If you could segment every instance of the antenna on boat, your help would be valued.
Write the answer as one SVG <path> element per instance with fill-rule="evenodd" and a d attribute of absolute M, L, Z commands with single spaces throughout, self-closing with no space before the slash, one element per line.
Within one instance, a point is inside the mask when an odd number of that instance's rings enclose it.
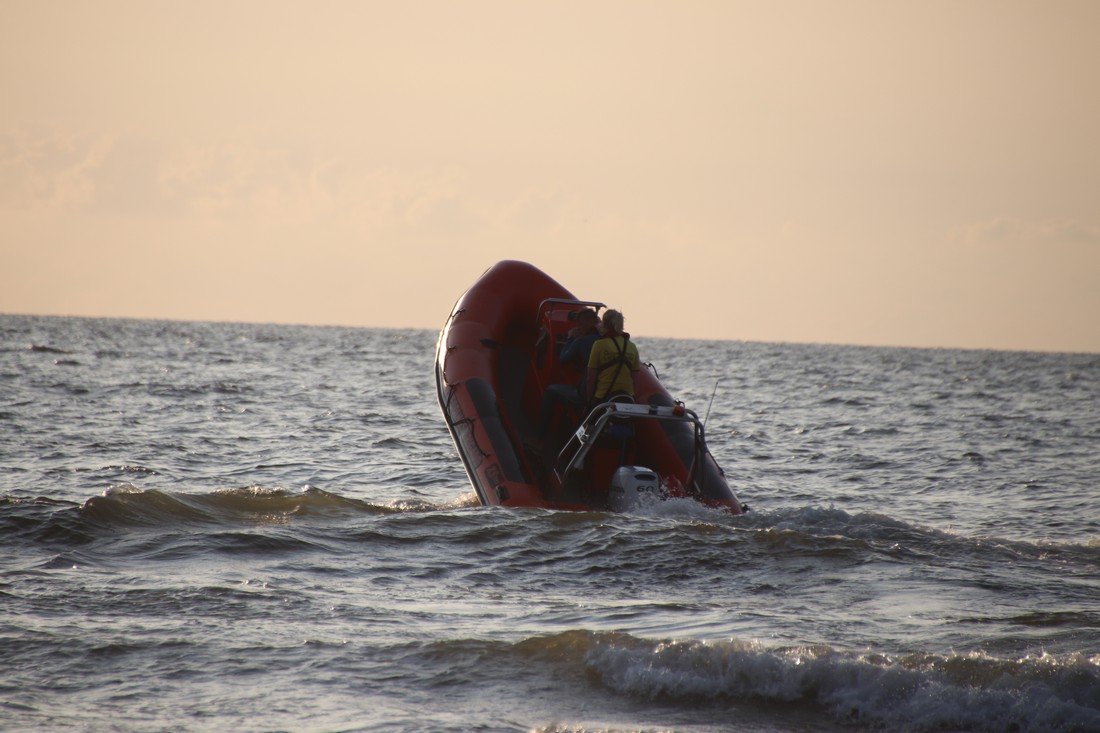
<path fill-rule="evenodd" d="M 707 410 L 706 415 L 703 421 L 703 425 L 705 429 L 706 424 L 709 419 L 709 415 L 712 407 L 718 385 L 720 381 L 720 377 L 717 377 L 715 383 Z"/>

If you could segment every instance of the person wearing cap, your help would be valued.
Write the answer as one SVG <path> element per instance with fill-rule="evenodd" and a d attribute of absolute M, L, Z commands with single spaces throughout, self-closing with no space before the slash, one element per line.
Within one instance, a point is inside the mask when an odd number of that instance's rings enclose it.
<path fill-rule="evenodd" d="M 560 364 L 571 364 L 583 375 L 587 366 L 591 349 L 594 344 L 600 337 L 599 328 L 600 318 L 592 308 L 585 308 L 578 312 L 576 317 L 577 325 L 567 333 L 567 340 L 563 347 L 559 356 Z"/>

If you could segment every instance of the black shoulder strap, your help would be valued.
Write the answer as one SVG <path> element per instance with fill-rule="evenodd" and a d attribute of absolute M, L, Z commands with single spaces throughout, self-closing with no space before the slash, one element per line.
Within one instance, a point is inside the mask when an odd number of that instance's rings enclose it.
<path fill-rule="evenodd" d="M 610 337 L 612 343 L 618 352 L 617 356 L 613 357 L 600 365 L 597 375 L 601 374 L 607 369 L 617 365 L 617 369 L 609 383 L 609 391 L 614 385 L 622 371 L 622 368 L 628 364 L 627 351 L 627 346 L 630 335 L 623 333 L 623 344 L 621 348 L 614 337 Z M 607 394 L 597 397 L 602 400 Z"/>
<path fill-rule="evenodd" d="M 614 337 L 607 337 L 614 346 L 618 354 L 614 356 L 601 364 L 598 368 L 598 373 L 601 373 L 607 369 L 616 365 L 621 366 L 627 363 L 626 343 L 629 337 L 625 334 L 623 335 L 624 341 L 621 348 Z"/>

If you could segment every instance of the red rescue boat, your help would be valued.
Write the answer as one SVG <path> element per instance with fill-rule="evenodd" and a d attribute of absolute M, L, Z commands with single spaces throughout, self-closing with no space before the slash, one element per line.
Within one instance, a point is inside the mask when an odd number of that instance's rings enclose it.
<path fill-rule="evenodd" d="M 502 261 L 492 267 L 459 299 L 437 340 L 436 377 L 439 404 L 470 479 L 482 504 L 581 510 L 626 510 L 640 503 L 670 498 L 688 498 L 738 514 L 745 511 L 706 446 L 703 425 L 695 413 L 671 398 L 650 368 L 640 372 L 634 403 L 608 402 L 593 407 L 585 414 L 557 406 L 548 436 L 536 435 L 543 393 L 550 384 L 578 384 L 584 375 L 557 357 L 578 312 L 584 308 L 602 309 L 603 303 L 580 300 L 536 267 L 520 261 Z"/>

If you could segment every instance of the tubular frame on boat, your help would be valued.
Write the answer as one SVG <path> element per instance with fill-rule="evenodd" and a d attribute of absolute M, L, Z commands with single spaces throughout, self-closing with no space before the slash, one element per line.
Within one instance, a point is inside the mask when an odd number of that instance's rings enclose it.
<path fill-rule="evenodd" d="M 704 434 L 705 428 L 695 412 L 687 409 L 679 404 L 673 407 L 659 407 L 617 402 L 606 402 L 594 407 L 585 420 L 561 450 L 554 462 L 554 471 L 559 483 L 565 486 L 575 472 L 583 469 L 585 459 L 600 437 L 614 428 L 613 421 L 628 422 L 636 420 L 656 420 L 690 424 L 694 430 L 694 452 L 697 459 L 706 452 Z M 694 493 L 701 493 L 700 487 L 694 481 L 695 460 L 693 460 L 688 475 L 689 482 L 684 487 L 690 492 L 694 487 Z"/>

